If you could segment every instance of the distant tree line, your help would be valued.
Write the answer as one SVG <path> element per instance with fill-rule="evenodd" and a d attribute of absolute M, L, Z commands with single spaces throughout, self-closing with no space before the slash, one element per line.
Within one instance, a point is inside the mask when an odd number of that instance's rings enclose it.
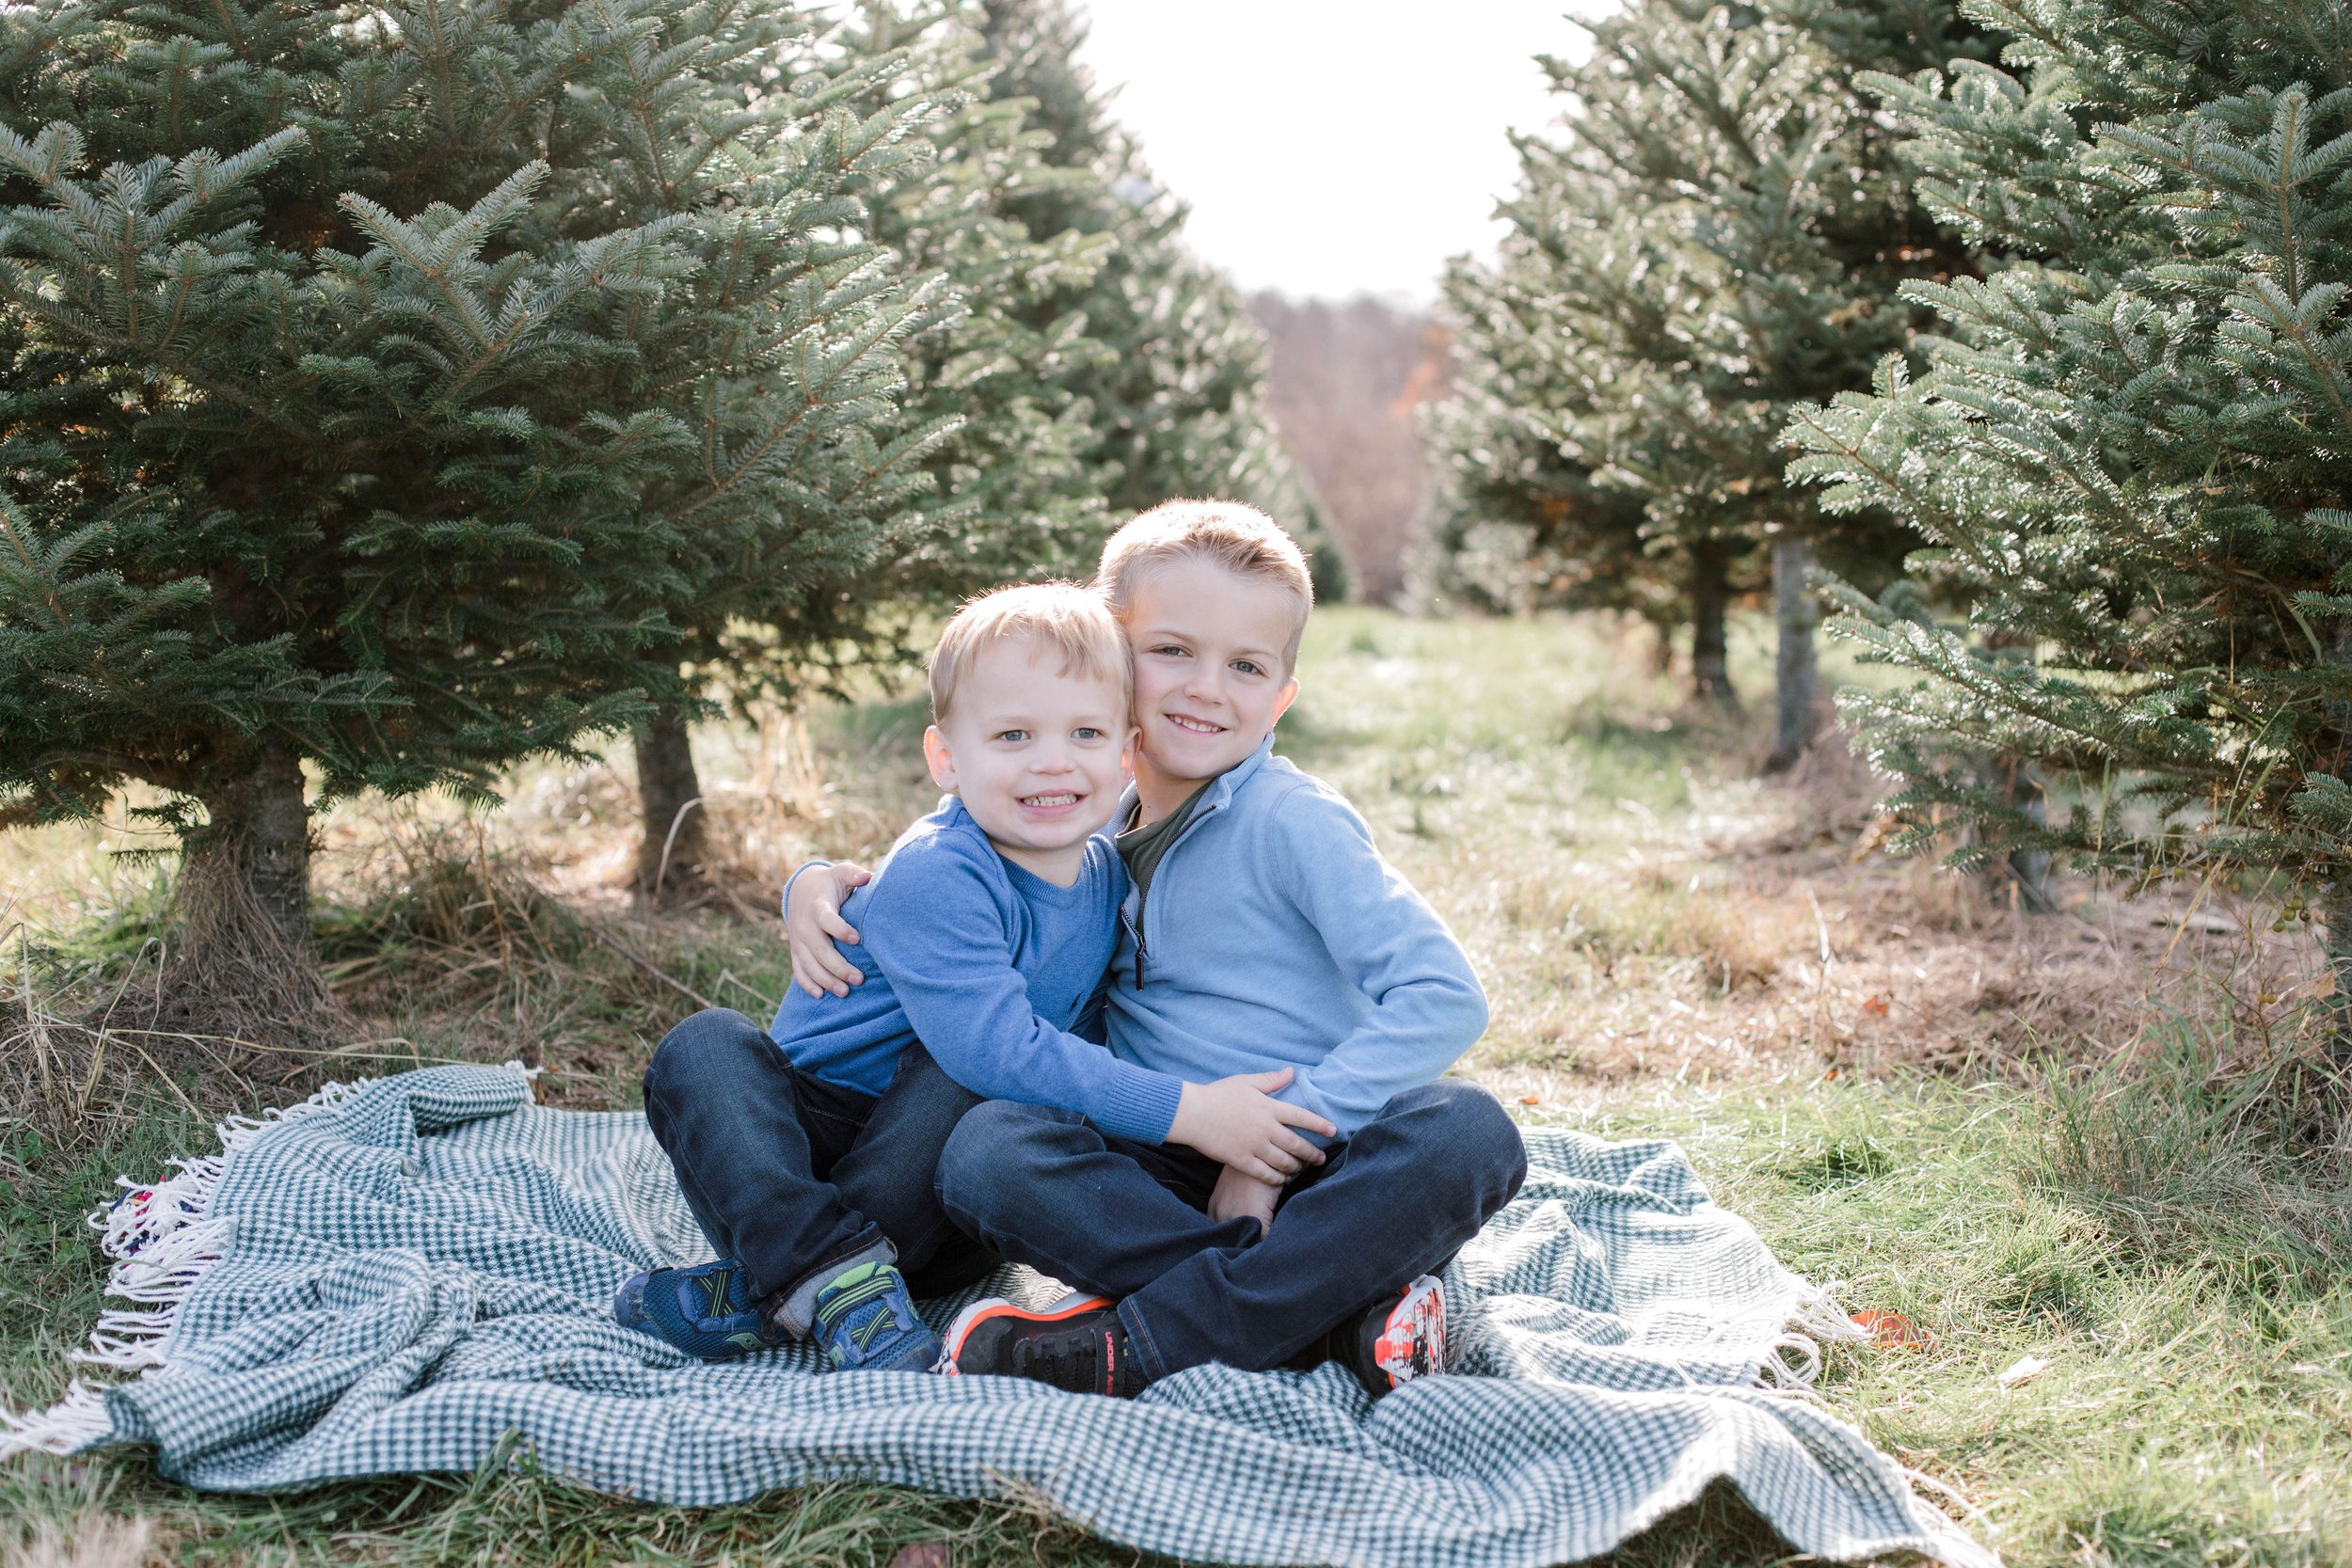
<path fill-rule="evenodd" d="M 1581 64 L 1548 61 L 1566 107 L 1552 133 L 1527 137 L 1500 261 L 1454 268 L 1446 297 L 1460 325 L 1460 393 L 1442 420 L 1448 496 L 1440 531 L 1454 590 L 1496 603 L 1612 604 L 1691 631 L 1696 692 L 1724 695 L 1723 607 L 1768 577 L 1779 615 L 1779 758 L 1809 734 L 1812 580 L 1834 601 L 1834 630 L 1917 679 L 1845 704 L 1874 760 L 1905 782 L 1893 802 L 1919 841 L 1962 828 L 1962 861 L 2056 856 L 2136 876 L 2282 876 L 2282 919 L 2317 922 L 2334 972 L 2339 1038 L 2352 1003 L 2352 10 L 2334 0 L 2177 0 L 2153 7 L 2114 0 L 1630 0 Z"/>
<path fill-rule="evenodd" d="M 342 796 L 441 789 L 484 801 L 519 758 L 580 754 L 601 734 L 632 733 L 644 793 L 643 879 L 691 886 L 703 852 L 690 725 L 725 705 L 825 687 L 854 663 L 904 657 L 913 617 L 1004 577 L 1074 571 L 1122 515 L 1175 493 L 1249 498 L 1307 530 L 1306 507 L 1263 410 L 1263 343 L 1232 288 L 1182 247 L 1183 207 L 1158 184 L 1073 56 L 1082 34 L 1062 0 L 886 0 L 825 10 L 787 0 L 233 0 L 188 8 L 95 1 L 0 8 L 0 827 L 93 816 L 129 780 L 153 785 L 189 853 L 182 881 L 211 884 L 296 955 L 307 944 L 311 815 Z"/>
<path fill-rule="evenodd" d="M 1445 328 L 1424 313 L 1366 296 L 1347 301 L 1295 300 L 1268 290 L 1249 296 L 1248 309 L 1269 337 L 1268 404 L 1284 444 L 1307 480 L 1346 565 L 1346 582 L 1318 583 L 1318 595 L 1395 606 L 1405 600 L 1417 561 L 1416 546 L 1430 497 L 1430 462 L 1422 428 L 1424 406 L 1446 393 L 1451 352 Z"/>

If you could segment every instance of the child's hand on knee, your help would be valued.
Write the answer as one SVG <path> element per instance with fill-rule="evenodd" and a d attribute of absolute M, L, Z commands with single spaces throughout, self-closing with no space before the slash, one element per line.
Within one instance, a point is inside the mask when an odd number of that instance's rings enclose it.
<path fill-rule="evenodd" d="M 1222 1172 L 1210 1196 L 1207 1212 L 1212 1219 L 1220 1223 L 1244 1215 L 1258 1218 L 1263 1231 L 1269 1229 L 1274 1220 L 1277 1202 L 1282 1188 L 1268 1184 L 1228 1165 Z"/>
<path fill-rule="evenodd" d="M 1336 1136 L 1336 1128 L 1319 1115 L 1271 1097 L 1295 1076 L 1291 1068 L 1272 1071 L 1234 1075 L 1207 1084 L 1185 1083 L 1167 1141 L 1185 1146 L 1262 1182 L 1278 1186 L 1309 1165 L 1324 1164 L 1325 1153 L 1295 1129 L 1305 1129 L 1326 1136 Z"/>
<path fill-rule="evenodd" d="M 834 947 L 834 939 L 853 944 L 860 941 L 859 933 L 840 917 L 839 911 L 849 893 L 871 879 L 871 874 L 854 863 L 833 863 L 817 874 L 796 877 L 789 889 L 786 908 L 786 921 L 794 980 L 813 998 L 829 992 L 837 997 L 847 996 L 849 988 L 862 984 L 866 975 Z"/>

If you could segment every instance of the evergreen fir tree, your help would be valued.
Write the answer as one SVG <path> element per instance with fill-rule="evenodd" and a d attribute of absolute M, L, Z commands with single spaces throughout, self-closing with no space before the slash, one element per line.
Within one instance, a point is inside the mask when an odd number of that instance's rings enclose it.
<path fill-rule="evenodd" d="M 1637 491 L 1597 483 L 1592 467 L 1565 457 L 1545 414 L 1570 372 L 1559 360 L 1575 343 L 1549 330 L 1541 310 L 1544 261 L 1516 238 L 1506 240 L 1501 265 L 1490 268 L 1457 260 L 1448 270 L 1444 290 L 1454 318 L 1457 375 L 1454 395 L 1431 410 L 1432 447 L 1439 462 L 1433 592 L 1484 610 L 1509 612 L 1544 608 L 1624 610 L 1639 614 L 1663 640 L 1692 621 L 1680 578 L 1650 548 L 1645 508 Z"/>
<path fill-rule="evenodd" d="M 1545 62 L 1570 105 L 1556 140 L 1521 138 L 1522 187 L 1504 211 L 1514 229 L 1496 271 L 1458 265 L 1448 285 L 1470 350 L 1460 451 L 1517 451 L 1521 471 L 1551 482 L 1527 490 L 1518 523 L 1536 537 L 1563 477 L 1626 491 L 1643 502 L 1642 544 L 1658 567 L 1673 567 L 1692 626 L 1694 694 L 1732 700 L 1724 657 L 1724 613 L 1767 546 L 1782 632 L 1776 762 L 1789 762 L 1811 736 L 1814 679 L 1806 562 L 1817 552 L 1855 570 L 1891 572 L 1902 541 L 1882 515 L 1823 515 L 1808 496 L 1783 483 L 1779 431 L 1792 404 L 1861 385 L 1879 354 L 1904 344 L 1915 316 L 1893 297 L 1902 277 L 1963 264 L 1955 248 L 1912 203 L 1884 135 L 1851 85 L 1856 64 L 1940 64 L 1974 40 L 1949 7 L 1795 0 L 1766 8 L 1688 0 L 1642 0 L 1594 27 L 1595 49 L 1583 63 Z M 1576 507 L 1568 536 L 1610 563 L 1633 562 L 1622 509 Z M 1559 466 L 1527 467 L 1529 449 L 1556 449 Z M 1534 351 L 1502 342 L 1522 331 L 1545 341 Z M 1539 394 L 1515 408 L 1504 383 Z M 1510 437 L 1488 435 L 1496 420 L 1522 427 Z M 1600 596 L 1656 600 L 1612 585 Z"/>
<path fill-rule="evenodd" d="M 1881 763 L 1908 780 L 1899 800 L 1920 842 L 1945 821 L 1976 830 L 1964 857 L 2033 849 L 2139 875 L 2278 872 L 2314 897 L 2334 974 L 2342 1038 L 2352 965 L 2352 515 L 2343 499 L 2352 420 L 2352 12 L 2334 3 L 2254 7 L 2194 0 L 2152 8 L 2100 0 L 1975 7 L 1977 15 L 2017 35 L 2004 64 L 1867 84 L 1905 119 L 1925 202 L 2006 264 L 1986 278 L 1911 289 L 1945 324 L 1923 375 L 1886 366 L 1874 390 L 1795 418 L 1796 478 L 1828 483 L 1827 507 L 1889 509 L 1933 543 L 1913 562 L 1921 583 L 1972 607 L 1966 627 L 1908 620 L 1847 590 L 1842 626 L 1880 657 L 1926 677 L 1906 689 L 1851 702 Z M 1972 761 L 1989 752 L 2030 761 L 2048 800 L 2020 801 L 1984 781 Z"/>
<path fill-rule="evenodd" d="M 670 289 L 672 309 L 642 329 L 639 362 L 602 389 L 609 406 L 648 404 L 706 434 L 707 451 L 642 498 L 649 527 L 689 516 L 674 546 L 675 581 L 660 601 L 675 636 L 654 651 L 644 676 L 650 705 L 633 731 L 643 824 L 636 871 L 640 893 L 672 902 L 701 888 L 707 847 L 702 787 L 691 746 L 691 721 L 716 703 L 792 693 L 829 668 L 898 646 L 903 620 L 891 574 L 960 520 L 938 503 L 932 469 L 967 419 L 946 408 L 910 402 L 906 369 L 961 310 L 932 257 L 909 257 L 881 204 L 916 201 L 953 180 L 932 146 L 959 99 L 929 68 L 915 34 L 831 22 L 819 33 L 779 5 L 762 40 L 729 8 L 675 5 L 588 104 L 604 145 L 583 163 L 583 212 L 645 223 L 702 213 L 696 265 Z"/>
<path fill-rule="evenodd" d="M 183 880 L 229 885 L 293 952 L 307 941 L 309 766 L 327 795 L 446 787 L 479 800 L 515 758 L 564 752 L 679 691 L 676 608 L 703 604 L 720 576 L 770 604 L 816 560 L 836 573 L 873 549 L 898 468 L 919 454 L 893 409 L 898 337 L 920 316 L 859 224 L 853 189 L 897 158 L 902 114 L 850 116 L 838 74 L 787 69 L 814 40 L 782 0 L 717 7 L 665 0 L 562 4 L 240 5 L 8 8 L 0 21 L 0 481 L 13 496 L 0 527 L 0 821 L 89 815 L 125 779 L 156 785 L 194 850 Z"/>

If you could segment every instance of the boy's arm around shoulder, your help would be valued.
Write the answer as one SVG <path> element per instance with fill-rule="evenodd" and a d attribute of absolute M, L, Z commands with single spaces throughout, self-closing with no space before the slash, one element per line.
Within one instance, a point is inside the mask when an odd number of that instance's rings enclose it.
<path fill-rule="evenodd" d="M 1396 1094 L 1437 1079 L 1484 1034 L 1488 1021 L 1487 1002 L 1473 967 L 1441 918 L 1378 851 L 1363 818 L 1335 792 L 1311 783 L 1289 791 L 1269 816 L 1264 849 L 1273 882 L 1315 929 L 1337 966 L 1373 1005 L 1361 1022 L 1285 1094 L 1353 1132 Z"/>
<path fill-rule="evenodd" d="M 1077 1111 L 1112 1134 L 1146 1142 L 1162 1142 L 1169 1132 L 1183 1090 L 1182 1080 L 1122 1061 L 1103 1047 L 1054 1027 L 1034 1012 L 993 889 L 1003 877 L 991 850 L 944 833 L 922 843 L 903 845 L 870 887 L 863 913 L 863 942 L 906 1014 L 910 1027 L 950 1078 L 974 1094 Z"/>

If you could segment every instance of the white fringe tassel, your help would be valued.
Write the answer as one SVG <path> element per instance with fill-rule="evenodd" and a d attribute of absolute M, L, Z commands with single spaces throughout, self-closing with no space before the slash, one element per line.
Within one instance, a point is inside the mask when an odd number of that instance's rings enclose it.
<path fill-rule="evenodd" d="M 99 1247 L 114 1263 L 105 1293 L 131 1304 L 128 1308 L 103 1310 L 87 1348 L 72 1354 L 72 1362 L 135 1374 L 165 1369 L 179 1307 L 195 1283 L 225 1255 L 230 1227 L 226 1221 L 208 1221 L 207 1212 L 230 1156 L 272 1129 L 335 1107 L 373 1079 L 349 1084 L 330 1083 L 305 1101 L 256 1117 L 234 1116 L 218 1124 L 219 1154 L 171 1161 L 176 1173 L 147 1187 L 118 1177 L 124 1193 L 110 1205 L 90 1214 L 87 1223 L 103 1233 Z M 0 1461 L 31 1450 L 65 1454 L 103 1443 L 114 1433 L 102 1387 L 76 1378 L 63 1400 L 45 1410 L 19 1416 L 0 1406 Z"/>
<path fill-rule="evenodd" d="M 1869 1333 L 1850 1319 L 1836 1299 L 1836 1282 L 1822 1286 L 1807 1285 L 1791 1308 L 1781 1331 L 1751 1369 L 1748 1381 L 1756 1387 L 1799 1398 L 1809 1398 L 1822 1368 L 1824 1344 L 1867 1340 Z"/>
<path fill-rule="evenodd" d="M 64 1455 L 102 1443 L 113 1434 L 112 1422 L 101 1390 L 76 1378 L 65 1398 L 48 1409 L 19 1416 L 0 1407 L 0 1461 L 35 1451 Z"/>

